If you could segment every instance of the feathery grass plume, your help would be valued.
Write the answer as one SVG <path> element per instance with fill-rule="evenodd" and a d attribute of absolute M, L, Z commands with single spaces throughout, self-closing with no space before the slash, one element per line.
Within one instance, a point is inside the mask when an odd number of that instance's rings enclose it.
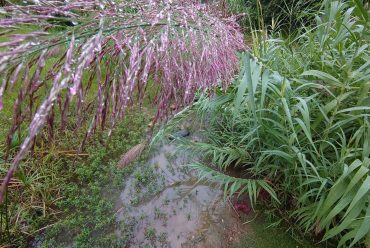
<path fill-rule="evenodd" d="M 7 139 L 9 144 L 15 132 L 29 122 L 29 131 L 13 161 L 1 187 L 0 203 L 7 185 L 23 159 L 34 143 L 36 136 L 47 123 L 51 138 L 57 122 L 62 131 L 68 123 L 72 105 L 76 106 L 77 128 L 83 123 L 82 113 L 95 109 L 85 138 L 86 140 L 99 126 L 113 128 L 117 122 L 125 116 L 125 109 L 136 99 L 141 103 L 149 86 L 156 88 L 154 102 L 157 107 L 155 121 L 166 120 L 171 103 L 176 102 L 176 106 L 186 105 L 192 102 L 195 92 L 207 89 L 211 90 L 220 85 L 227 86 L 238 67 L 237 51 L 245 49 L 242 35 L 234 18 L 222 18 L 215 8 L 211 8 L 196 1 L 157 1 L 153 0 L 115 1 L 80 0 L 66 1 L 48 1 L 38 0 L 23 6 L 11 5 L 2 8 L 0 18 L 1 34 L 5 34 L 6 40 L 0 43 L 0 109 L 3 108 L 3 98 L 7 99 L 15 91 L 19 92 L 13 107 L 13 122 Z M 21 32 L 23 27 L 27 27 L 31 31 Z"/>

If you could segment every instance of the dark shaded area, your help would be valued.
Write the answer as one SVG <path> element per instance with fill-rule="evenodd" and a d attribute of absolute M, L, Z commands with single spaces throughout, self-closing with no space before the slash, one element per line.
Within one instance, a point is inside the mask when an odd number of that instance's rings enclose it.
<path fill-rule="evenodd" d="M 231 0 L 227 0 L 234 3 L 231 6 L 231 10 L 235 15 L 242 10 L 247 13 L 253 25 L 257 26 L 264 25 L 270 29 L 277 29 L 287 33 L 295 31 L 303 25 L 308 25 L 313 21 L 315 13 L 320 9 L 322 1 L 316 0 L 262 0 L 258 1 L 254 0 L 241 0 L 237 1 Z M 249 27 L 249 22 L 248 18 L 244 18 L 243 22 Z"/>

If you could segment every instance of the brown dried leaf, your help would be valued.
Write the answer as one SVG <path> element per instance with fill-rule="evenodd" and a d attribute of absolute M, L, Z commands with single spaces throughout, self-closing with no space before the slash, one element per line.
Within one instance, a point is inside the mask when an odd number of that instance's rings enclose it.
<path fill-rule="evenodd" d="M 140 156 L 144 149 L 146 145 L 146 143 L 140 143 L 131 148 L 129 151 L 122 155 L 117 165 L 119 169 L 120 168 L 123 168 L 128 165 L 134 161 Z"/>

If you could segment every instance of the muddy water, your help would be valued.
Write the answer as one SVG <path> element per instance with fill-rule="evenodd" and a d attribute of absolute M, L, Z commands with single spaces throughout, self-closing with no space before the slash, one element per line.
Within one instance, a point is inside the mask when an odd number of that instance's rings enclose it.
<path fill-rule="evenodd" d="M 261 218 L 250 217 L 258 220 L 243 224 L 241 219 L 245 220 L 243 214 L 236 211 L 230 201 L 224 201 L 222 190 L 216 185 L 212 185 L 206 182 L 199 182 L 193 172 L 187 170 L 186 164 L 193 158 L 192 154 L 187 154 L 178 149 L 172 144 L 167 144 L 160 147 L 146 164 L 138 165 L 136 169 L 125 183 L 125 187 L 120 196 L 120 201 L 117 206 L 118 212 L 117 222 L 124 224 L 122 229 L 117 230 L 117 234 L 127 233 L 127 227 L 130 231 L 128 247 L 167 247 L 171 248 L 190 247 L 210 247 L 214 248 L 237 247 L 282 247 L 286 248 L 293 247 L 305 247 L 298 244 L 282 231 L 275 230 L 271 235 L 283 237 L 277 244 L 268 240 L 277 241 L 269 236 L 269 232 L 261 228 Z M 262 238 L 264 242 L 256 241 Z"/>

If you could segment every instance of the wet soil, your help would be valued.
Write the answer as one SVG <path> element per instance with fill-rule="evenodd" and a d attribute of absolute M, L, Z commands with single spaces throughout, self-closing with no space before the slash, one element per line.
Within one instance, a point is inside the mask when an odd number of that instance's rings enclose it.
<path fill-rule="evenodd" d="M 296 242 L 288 235 L 281 230 L 274 229 L 273 235 L 279 235 L 281 245 L 268 241 L 276 238 L 269 237 L 269 231 L 265 231 L 264 219 L 254 217 L 257 213 L 246 214 L 235 209 L 234 205 L 228 200 L 224 200 L 223 191 L 219 186 L 198 180 L 194 172 L 188 171 L 186 164 L 195 159 L 193 155 L 180 150 L 173 144 L 164 144 L 157 149 L 146 164 L 138 165 L 134 172 L 126 181 L 126 185 L 120 196 L 120 200 L 117 204 L 117 222 L 124 228 L 116 230 L 118 235 L 127 235 L 127 228 L 130 227 L 129 244 L 125 247 L 167 247 L 171 248 L 192 247 L 210 247 L 214 248 L 237 247 L 304 247 Z M 256 242 L 260 237 L 268 242 Z M 245 223 L 248 218 L 253 220 Z"/>

